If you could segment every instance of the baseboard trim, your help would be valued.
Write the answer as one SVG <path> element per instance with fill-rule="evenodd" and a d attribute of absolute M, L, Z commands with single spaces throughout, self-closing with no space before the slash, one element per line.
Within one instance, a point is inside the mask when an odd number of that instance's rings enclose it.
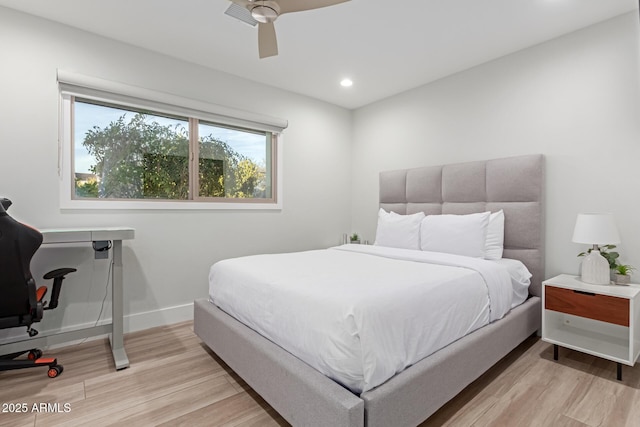
<path fill-rule="evenodd" d="M 187 304 L 179 305 L 140 313 L 136 313 L 124 316 L 124 333 L 134 332 L 160 326 L 168 325 L 190 320 L 193 320 L 193 302 Z"/>
<path fill-rule="evenodd" d="M 124 333 L 134 332 L 167 325 L 193 320 L 193 303 L 179 305 L 140 313 L 136 313 L 124 316 L 123 323 L 123 327 Z M 40 337 L 92 327 L 99 326 L 111 323 L 111 318 L 102 319 L 98 322 L 88 322 L 84 324 L 68 325 L 58 329 L 48 330 L 40 330 Z M 25 328 L 13 328 L 4 336 L 0 336 L 0 345 L 7 344 L 28 338 Z M 106 337 L 104 335 L 100 335 L 77 341 L 68 342 L 50 347 L 51 348 L 61 347 Z M 40 323 L 35 323 L 36 328 Z"/>

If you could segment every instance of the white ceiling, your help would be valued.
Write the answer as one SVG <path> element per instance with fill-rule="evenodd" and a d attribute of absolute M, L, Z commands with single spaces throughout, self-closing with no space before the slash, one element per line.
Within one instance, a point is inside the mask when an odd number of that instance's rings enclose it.
<path fill-rule="evenodd" d="M 276 21 L 279 49 L 279 56 L 259 60 L 257 46 L 257 29 L 224 14 L 230 2 L 225 0 L 0 0 L 0 5 L 56 21 L 107 37 L 273 86 L 319 99 L 348 108 L 356 108 L 504 55 L 638 8 L 638 0 L 357 0 L 321 9 L 284 15 Z M 338 82 L 345 77 L 353 79 L 354 87 L 343 89 Z"/>

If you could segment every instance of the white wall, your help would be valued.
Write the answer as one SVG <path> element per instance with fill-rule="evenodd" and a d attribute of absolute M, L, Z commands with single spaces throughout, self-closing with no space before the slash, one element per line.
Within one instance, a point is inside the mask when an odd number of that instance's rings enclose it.
<path fill-rule="evenodd" d="M 40 228 L 90 226 L 130 226 L 136 228 L 136 239 L 124 244 L 125 311 L 133 329 L 153 324 L 180 320 L 192 313 L 190 307 L 159 313 L 162 309 L 191 304 L 193 299 L 207 296 L 207 276 L 210 265 L 220 259 L 254 253 L 290 251 L 324 247 L 336 244 L 350 225 L 349 198 L 350 185 L 351 111 L 191 64 L 0 7 L 0 50 L 2 65 L 0 69 L 0 195 L 12 199 L 14 203 L 9 212 L 19 220 Z M 288 119 L 289 127 L 284 134 L 284 209 L 276 212 L 180 211 L 60 211 L 58 199 L 57 146 L 58 124 L 58 92 L 55 73 L 57 68 L 253 112 Z M 92 260 L 92 251 L 83 246 L 40 250 L 34 259 L 32 270 L 39 277 L 50 268 L 61 266 L 79 266 L 80 271 L 70 276 L 63 289 L 61 307 L 47 314 L 41 330 L 96 321 L 107 282 L 107 261 Z"/>
<path fill-rule="evenodd" d="M 614 213 L 622 236 L 621 261 L 640 267 L 640 195 L 640 84 L 638 14 L 633 12 L 531 48 L 524 50 L 357 110 L 354 115 L 352 198 L 352 228 L 361 232 L 365 238 L 373 239 L 375 234 L 379 171 L 538 153 L 546 155 L 546 209 L 547 277 L 563 272 L 578 273 L 580 260 L 575 256 L 585 247 L 570 242 L 577 212 L 609 211 Z"/>
<path fill-rule="evenodd" d="M 640 268 L 640 223 L 637 219 L 640 141 L 639 35 L 637 14 L 632 13 L 497 60 L 351 112 L 341 108 L 177 60 L 0 7 L 0 95 L 0 194 L 15 201 L 10 211 L 17 219 L 41 228 L 104 225 L 124 225 L 136 228 L 136 240 L 125 243 L 125 309 L 131 329 L 181 320 L 190 314 L 188 303 L 207 294 L 207 269 L 216 260 L 252 253 L 290 251 L 335 245 L 344 231 L 359 231 L 364 239 L 374 240 L 378 191 L 378 171 L 542 152 L 547 158 L 547 276 L 561 272 L 577 272 L 580 246 L 570 242 L 576 213 L 586 211 L 613 211 L 622 234 L 622 260 Z M 60 211 L 58 204 L 57 145 L 58 111 L 57 68 L 236 108 L 288 119 L 291 126 L 285 131 L 284 208 L 281 212 L 165 211 Z M 40 250 L 33 262 L 33 272 L 39 277 L 48 269 L 65 265 L 80 267 L 65 283 L 60 309 L 48 312 L 42 330 L 96 321 L 105 292 L 108 263 L 92 259 L 92 251 L 84 246 Z"/>

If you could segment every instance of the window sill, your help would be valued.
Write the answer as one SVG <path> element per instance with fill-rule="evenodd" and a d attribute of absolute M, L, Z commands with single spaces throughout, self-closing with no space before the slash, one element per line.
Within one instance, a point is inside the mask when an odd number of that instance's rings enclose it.
<path fill-rule="evenodd" d="M 163 201 L 153 200 L 139 201 L 89 200 L 67 200 L 61 202 L 61 210 L 243 210 L 282 210 L 282 204 L 280 201 L 275 203 L 271 202 L 258 203 L 244 202 L 239 203 L 233 202 L 207 202 L 185 201 Z"/>

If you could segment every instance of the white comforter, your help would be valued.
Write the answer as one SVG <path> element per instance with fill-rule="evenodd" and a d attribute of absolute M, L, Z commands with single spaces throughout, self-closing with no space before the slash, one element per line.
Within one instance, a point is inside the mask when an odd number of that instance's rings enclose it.
<path fill-rule="evenodd" d="M 474 330 L 502 317 L 510 310 L 513 291 L 509 274 L 504 266 L 484 260 L 447 254 L 361 245 L 345 245 L 330 249 L 286 254 L 260 255 L 219 261 L 210 268 L 210 299 L 223 310 L 331 378 L 358 394 L 376 387 L 407 367 Z"/>

